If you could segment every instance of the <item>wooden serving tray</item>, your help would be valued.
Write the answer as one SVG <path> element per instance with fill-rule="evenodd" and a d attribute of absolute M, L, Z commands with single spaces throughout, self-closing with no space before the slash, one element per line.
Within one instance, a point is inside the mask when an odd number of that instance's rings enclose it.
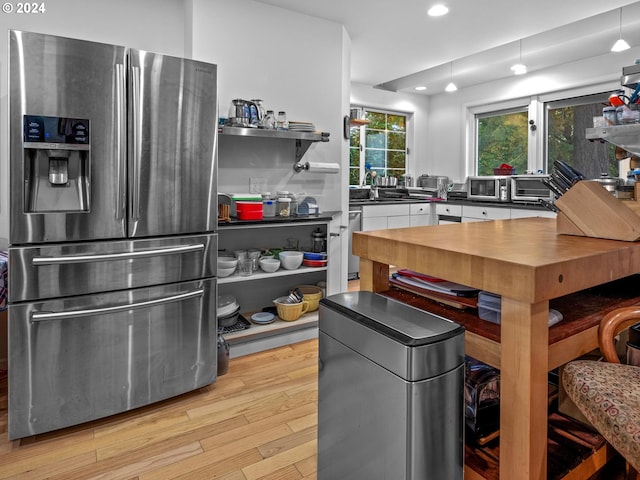
<path fill-rule="evenodd" d="M 635 189 L 635 200 L 619 200 L 597 182 L 582 180 L 573 186 L 554 203 L 559 210 L 557 217 L 557 233 L 562 234 L 575 235 L 634 242 L 640 240 L 640 185 L 636 184 Z"/>

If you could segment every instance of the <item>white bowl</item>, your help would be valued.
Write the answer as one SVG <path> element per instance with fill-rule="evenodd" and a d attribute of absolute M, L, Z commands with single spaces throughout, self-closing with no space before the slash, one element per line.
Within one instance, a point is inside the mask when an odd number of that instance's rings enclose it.
<path fill-rule="evenodd" d="M 226 256 L 222 256 L 217 258 L 217 264 L 218 268 L 234 268 L 236 267 L 238 263 L 238 259 L 235 257 Z"/>
<path fill-rule="evenodd" d="M 282 267 L 287 270 L 293 270 L 298 268 L 302 265 L 303 259 L 303 252 L 297 251 L 282 251 L 279 255 Z"/>
<path fill-rule="evenodd" d="M 217 276 L 221 278 L 227 277 L 229 276 L 235 271 L 236 267 L 231 267 L 225 268 L 218 266 L 217 271 Z"/>
<path fill-rule="evenodd" d="M 259 261 L 259 265 L 262 270 L 268 273 L 272 273 L 278 270 L 281 264 L 280 260 L 271 258 L 261 258 Z"/>

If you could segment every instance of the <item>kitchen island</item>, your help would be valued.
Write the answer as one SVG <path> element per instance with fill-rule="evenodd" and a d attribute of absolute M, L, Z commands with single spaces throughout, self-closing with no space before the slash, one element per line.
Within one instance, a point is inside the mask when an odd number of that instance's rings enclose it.
<path fill-rule="evenodd" d="M 556 220 L 545 218 L 518 219 L 406 228 L 354 233 L 353 254 L 360 256 L 361 289 L 381 292 L 389 289 L 389 265 L 410 269 L 497 294 L 502 296 L 500 338 L 498 342 L 471 332 L 465 334 L 466 354 L 501 369 L 500 456 L 500 479 L 545 480 L 547 475 L 547 387 L 548 371 L 597 348 L 597 325 L 576 332 L 550 345 L 548 322 L 549 300 L 560 297 L 640 272 L 640 243 L 634 243 L 556 234 Z M 468 472 L 468 478 L 480 478 L 476 472 Z"/>

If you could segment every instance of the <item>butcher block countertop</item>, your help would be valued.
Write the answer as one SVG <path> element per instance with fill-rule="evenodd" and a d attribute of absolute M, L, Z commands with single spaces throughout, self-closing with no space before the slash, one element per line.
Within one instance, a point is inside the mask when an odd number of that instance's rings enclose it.
<path fill-rule="evenodd" d="M 524 218 L 519 219 L 464 223 L 360 232 L 353 234 L 353 254 L 361 257 L 360 265 L 361 289 L 382 292 L 389 289 L 389 265 L 409 269 L 497 294 L 502 296 L 500 333 L 489 338 L 467 330 L 465 334 L 465 348 L 467 354 L 501 369 L 500 456 L 500 479 L 545 480 L 547 468 L 547 384 L 549 371 L 597 348 L 597 325 L 591 323 L 583 329 L 575 329 L 558 341 L 550 342 L 548 316 L 550 300 L 611 282 L 640 272 L 640 242 L 627 242 L 557 234 L 555 220 L 548 218 Z"/>

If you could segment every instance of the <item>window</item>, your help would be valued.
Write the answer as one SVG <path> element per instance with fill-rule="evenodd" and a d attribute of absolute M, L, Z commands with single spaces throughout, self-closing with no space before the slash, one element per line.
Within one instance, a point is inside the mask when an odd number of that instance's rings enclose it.
<path fill-rule="evenodd" d="M 529 171 L 551 172 L 555 160 L 563 160 L 584 174 L 586 178 L 599 178 L 603 172 L 615 177 L 619 176 L 614 145 L 586 140 L 586 129 L 593 126 L 593 117 L 602 115 L 602 108 L 608 104 L 609 92 L 581 94 L 576 96 L 562 98 L 556 95 L 543 100 L 538 97 L 517 100 L 500 105 L 479 107 L 470 111 L 470 123 L 476 132 L 471 136 L 475 141 L 468 169 L 478 175 L 493 175 L 493 169 L 504 163 L 515 167 L 515 174 L 523 174 Z M 530 129 L 535 124 L 535 130 Z"/>
<path fill-rule="evenodd" d="M 586 139 L 586 129 L 593 126 L 593 116 L 602 116 L 602 108 L 608 104 L 608 93 L 570 98 L 566 100 L 550 102 L 546 104 L 546 123 L 547 127 L 546 144 L 547 171 L 550 171 L 555 160 L 565 161 L 584 174 L 586 178 L 599 178 L 603 172 L 615 177 L 619 175 L 617 162 L 615 156 L 615 146 L 609 143 L 593 142 Z"/>
<path fill-rule="evenodd" d="M 513 111 L 505 111 L 498 113 L 492 113 L 476 115 L 477 127 L 477 175 L 494 175 L 494 169 L 499 167 L 503 164 L 508 164 L 515 168 L 515 173 L 522 174 L 528 169 L 528 112 L 526 108 Z"/>
<path fill-rule="evenodd" d="M 361 186 L 364 182 L 369 183 L 367 176 L 368 170 L 375 171 L 377 176 L 392 176 L 399 179 L 406 172 L 407 158 L 407 114 L 400 113 L 377 111 L 364 109 L 364 120 L 369 122 L 364 125 L 352 125 L 350 129 L 350 166 L 349 185 L 354 186 Z"/>

